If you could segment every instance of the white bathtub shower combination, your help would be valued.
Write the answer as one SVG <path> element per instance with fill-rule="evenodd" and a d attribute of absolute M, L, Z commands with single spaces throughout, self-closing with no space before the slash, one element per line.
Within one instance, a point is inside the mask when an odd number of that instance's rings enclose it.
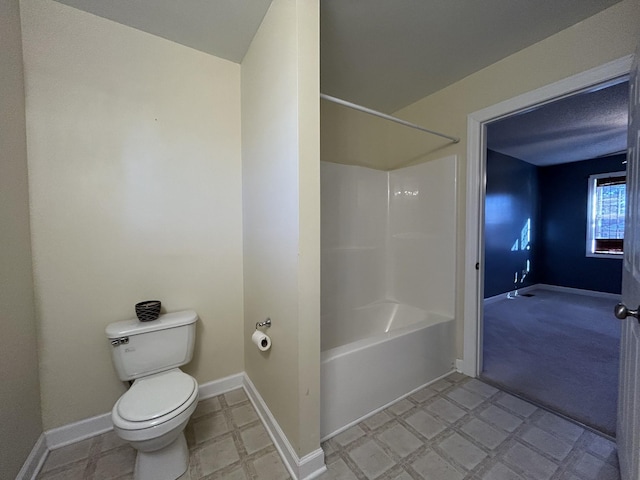
<path fill-rule="evenodd" d="M 322 162 L 322 216 L 321 437 L 326 439 L 398 399 L 452 371 L 455 359 L 454 285 L 455 263 L 455 197 L 456 157 L 447 158 L 390 172 Z"/>
<path fill-rule="evenodd" d="M 451 371 L 453 363 L 455 328 L 453 319 L 406 305 L 388 302 L 381 302 L 332 318 L 322 317 L 337 330 L 323 326 L 323 331 L 328 330 L 332 342 L 339 342 L 340 333 L 345 333 L 344 344 L 338 343 L 322 352 L 321 383 L 321 435 L 323 439 L 328 438 L 359 420 L 403 396 Z"/>

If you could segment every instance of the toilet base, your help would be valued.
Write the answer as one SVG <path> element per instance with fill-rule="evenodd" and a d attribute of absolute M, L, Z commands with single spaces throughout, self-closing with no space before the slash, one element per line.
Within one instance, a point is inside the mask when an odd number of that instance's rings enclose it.
<path fill-rule="evenodd" d="M 185 437 L 182 431 L 175 441 L 160 450 L 149 452 L 138 451 L 135 465 L 134 476 L 134 480 L 175 480 L 188 470 L 189 462 L 189 452 Z"/>

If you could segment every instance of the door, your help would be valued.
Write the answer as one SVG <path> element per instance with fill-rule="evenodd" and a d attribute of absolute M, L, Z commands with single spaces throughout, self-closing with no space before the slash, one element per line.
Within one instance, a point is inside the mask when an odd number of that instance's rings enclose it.
<path fill-rule="evenodd" d="M 633 312 L 637 316 L 628 316 L 623 321 L 621 340 L 621 350 L 617 423 L 617 433 L 618 453 L 622 480 L 640 480 L 640 325 L 637 312 Z M 630 98 L 627 169 L 627 196 L 624 250 L 624 259 L 622 297 L 623 303 L 631 309 L 639 308 L 640 304 L 640 82 L 639 62 L 640 48 L 639 44 L 630 74 Z"/>

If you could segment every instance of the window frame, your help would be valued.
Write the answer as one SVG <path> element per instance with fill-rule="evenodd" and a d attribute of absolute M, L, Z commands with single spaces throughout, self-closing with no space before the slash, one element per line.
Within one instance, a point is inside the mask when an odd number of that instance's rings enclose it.
<path fill-rule="evenodd" d="M 602 179 L 620 177 L 626 177 L 626 171 L 610 172 L 590 175 L 588 181 L 588 193 L 587 216 L 586 221 L 587 225 L 586 238 L 586 257 L 599 258 L 610 258 L 622 260 L 623 256 L 623 252 L 617 253 L 605 252 L 594 252 L 595 232 L 595 214 L 594 210 L 596 206 L 594 202 L 598 180 Z"/>

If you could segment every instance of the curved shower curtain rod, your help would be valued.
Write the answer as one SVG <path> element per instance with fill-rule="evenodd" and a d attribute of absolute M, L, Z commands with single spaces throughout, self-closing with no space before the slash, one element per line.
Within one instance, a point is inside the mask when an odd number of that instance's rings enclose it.
<path fill-rule="evenodd" d="M 401 119 L 363 106 L 324 94 L 320 93 L 320 98 L 338 104 L 378 117 L 415 129 L 451 140 L 454 143 L 459 143 L 460 138 L 451 136 L 428 129 L 421 126 Z"/>

